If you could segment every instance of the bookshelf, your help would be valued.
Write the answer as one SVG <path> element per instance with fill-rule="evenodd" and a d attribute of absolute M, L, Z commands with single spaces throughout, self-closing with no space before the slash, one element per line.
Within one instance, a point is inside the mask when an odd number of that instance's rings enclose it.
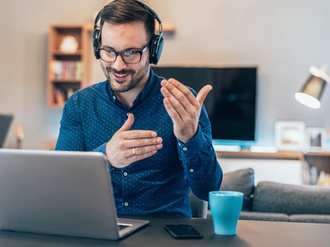
<path fill-rule="evenodd" d="M 47 103 L 49 107 L 62 107 L 73 92 L 87 85 L 88 76 L 87 55 L 87 36 L 86 27 L 83 25 L 52 25 L 49 30 L 48 51 L 48 64 L 47 97 Z"/>

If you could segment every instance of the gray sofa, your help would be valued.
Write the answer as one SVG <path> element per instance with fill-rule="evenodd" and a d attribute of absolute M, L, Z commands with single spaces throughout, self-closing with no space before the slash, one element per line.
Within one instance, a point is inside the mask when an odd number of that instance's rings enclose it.
<path fill-rule="evenodd" d="M 330 223 L 330 187 L 317 186 L 313 185 L 294 185 L 265 181 L 259 182 L 255 187 L 254 174 L 254 169 L 248 168 L 224 174 L 223 183 L 222 181 L 221 190 L 241 191 L 244 195 L 243 208 L 239 219 L 250 220 L 280 221 L 299 222 L 324 223 Z M 206 217 L 211 218 L 211 212 L 207 209 Z M 205 210 L 203 214 L 199 212 L 199 216 L 205 217 Z"/>

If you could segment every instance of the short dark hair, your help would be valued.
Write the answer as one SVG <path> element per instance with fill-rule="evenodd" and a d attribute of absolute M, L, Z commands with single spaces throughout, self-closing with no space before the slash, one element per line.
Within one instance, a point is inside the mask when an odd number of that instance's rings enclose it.
<path fill-rule="evenodd" d="M 155 32 L 155 19 L 152 13 L 148 9 L 147 7 L 137 1 L 131 0 L 113 0 L 103 8 L 100 15 L 100 22 L 101 30 L 104 23 L 105 22 L 117 24 L 124 24 L 134 22 L 142 22 L 145 24 L 145 28 L 150 41 Z"/>

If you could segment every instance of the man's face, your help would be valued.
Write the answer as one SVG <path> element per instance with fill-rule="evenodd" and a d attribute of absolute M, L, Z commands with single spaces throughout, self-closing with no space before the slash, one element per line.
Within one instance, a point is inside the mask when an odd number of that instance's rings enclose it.
<path fill-rule="evenodd" d="M 149 77 L 149 48 L 142 55 L 141 61 L 136 64 L 126 64 L 120 55 L 118 55 L 116 61 L 112 63 L 105 62 L 100 59 L 101 67 L 110 84 L 110 86 L 114 92 L 126 92 L 132 89 L 142 89 Z M 112 24 L 105 22 L 101 30 L 102 41 L 101 48 L 109 48 L 117 52 L 134 49 L 136 50 L 140 50 L 148 44 L 149 40 L 145 30 L 144 23 L 140 22 L 135 22 L 127 24 Z"/>

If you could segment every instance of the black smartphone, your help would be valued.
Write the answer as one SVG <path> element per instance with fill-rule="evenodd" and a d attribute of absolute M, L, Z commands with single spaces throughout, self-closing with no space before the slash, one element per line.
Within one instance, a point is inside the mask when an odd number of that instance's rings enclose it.
<path fill-rule="evenodd" d="M 169 225 L 165 225 L 164 228 L 171 236 L 177 239 L 194 239 L 203 238 L 203 235 L 190 225 L 186 224 L 173 224 Z"/>

